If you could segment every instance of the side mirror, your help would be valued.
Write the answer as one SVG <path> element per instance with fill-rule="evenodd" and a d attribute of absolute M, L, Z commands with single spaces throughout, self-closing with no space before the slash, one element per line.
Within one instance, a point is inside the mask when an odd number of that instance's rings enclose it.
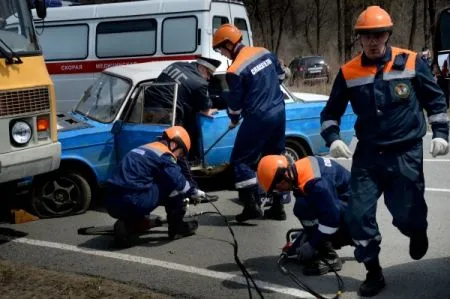
<path fill-rule="evenodd" d="M 111 132 L 114 136 L 115 135 L 119 134 L 121 130 L 123 125 L 123 121 L 122 120 L 118 120 L 116 121 L 115 121 L 112 127 Z"/>
<path fill-rule="evenodd" d="M 37 14 L 40 19 L 45 19 L 46 17 L 46 11 L 45 0 L 35 0 L 34 3 L 34 4 L 36 11 Z"/>
<path fill-rule="evenodd" d="M 450 51 L 443 51 L 438 53 L 437 61 L 437 65 L 439 69 L 440 73 L 442 77 L 448 80 L 450 80 Z"/>

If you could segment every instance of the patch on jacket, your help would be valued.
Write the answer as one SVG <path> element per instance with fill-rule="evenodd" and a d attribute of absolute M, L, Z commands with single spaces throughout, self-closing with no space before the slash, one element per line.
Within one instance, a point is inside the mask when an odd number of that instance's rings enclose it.
<path fill-rule="evenodd" d="M 404 99 L 408 98 L 410 94 L 410 88 L 407 84 L 403 83 L 398 83 L 394 88 L 395 93 L 399 98 Z"/>

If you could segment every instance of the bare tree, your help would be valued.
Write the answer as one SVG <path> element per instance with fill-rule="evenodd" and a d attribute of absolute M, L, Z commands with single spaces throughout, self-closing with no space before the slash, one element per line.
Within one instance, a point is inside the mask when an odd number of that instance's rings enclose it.
<path fill-rule="evenodd" d="M 411 22 L 411 26 L 409 38 L 408 47 L 409 49 L 413 49 L 414 47 L 414 41 L 416 29 L 417 18 L 417 14 L 418 0 L 413 0 L 412 13 Z"/>
<path fill-rule="evenodd" d="M 328 20 L 325 18 L 326 12 L 327 7 L 328 9 L 328 1 L 314 0 L 316 16 L 316 54 L 320 54 L 320 46 L 321 30 L 326 24 Z"/>
<path fill-rule="evenodd" d="M 429 47 L 430 41 L 430 35 L 428 19 L 428 15 L 427 11 L 428 7 L 428 0 L 423 0 L 423 9 L 422 13 L 423 17 L 423 23 L 424 41 L 424 46 Z"/>
<path fill-rule="evenodd" d="M 435 30 L 435 23 L 436 5 L 436 0 L 428 0 L 428 9 L 430 21 L 430 27 L 431 39 L 434 40 Z"/>
<path fill-rule="evenodd" d="M 341 26 L 342 19 L 342 15 L 341 0 L 336 0 L 337 8 L 337 35 L 338 55 L 338 61 L 340 65 L 342 62 L 343 53 L 342 50 L 343 46 L 342 35 L 342 24 Z"/>
<path fill-rule="evenodd" d="M 286 13 L 291 7 L 293 0 L 283 0 L 279 1 L 273 0 L 247 0 L 245 2 L 247 9 L 252 21 L 256 21 L 257 26 L 263 41 L 263 46 L 276 53 L 278 52 L 281 42 L 281 40 L 285 27 Z"/>

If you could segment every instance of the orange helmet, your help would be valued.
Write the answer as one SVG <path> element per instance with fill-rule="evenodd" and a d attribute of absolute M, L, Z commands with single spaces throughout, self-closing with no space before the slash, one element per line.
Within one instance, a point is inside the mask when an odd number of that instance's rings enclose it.
<path fill-rule="evenodd" d="M 185 153 L 188 153 L 190 149 L 191 145 L 191 141 L 189 135 L 185 129 L 183 127 L 179 126 L 174 126 L 165 130 L 163 134 L 163 139 L 175 142 L 178 146 L 182 148 Z"/>
<path fill-rule="evenodd" d="M 357 34 L 371 33 L 382 32 L 392 32 L 393 23 L 389 14 L 383 9 L 378 6 L 370 6 L 360 14 L 355 24 L 354 29 Z"/>
<path fill-rule="evenodd" d="M 259 163 L 257 169 L 257 175 L 258 181 L 261 186 L 265 192 L 271 192 L 273 189 L 276 183 L 278 183 L 284 174 L 287 169 L 289 164 L 287 158 L 282 155 L 267 155 L 262 158 Z"/>
<path fill-rule="evenodd" d="M 228 41 L 234 45 L 242 40 L 242 34 L 239 29 L 235 26 L 231 24 L 223 24 L 216 30 L 213 36 L 213 48 L 217 48 L 227 41 Z"/>

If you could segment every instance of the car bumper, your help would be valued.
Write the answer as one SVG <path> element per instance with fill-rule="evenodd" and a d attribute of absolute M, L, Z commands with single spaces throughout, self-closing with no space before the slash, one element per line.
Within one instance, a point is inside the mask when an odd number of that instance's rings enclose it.
<path fill-rule="evenodd" d="M 59 168 L 61 156 L 61 144 L 57 142 L 51 144 L 35 147 L 0 155 L 0 183 L 6 182 L 19 179 L 26 177 L 48 172 Z"/>

